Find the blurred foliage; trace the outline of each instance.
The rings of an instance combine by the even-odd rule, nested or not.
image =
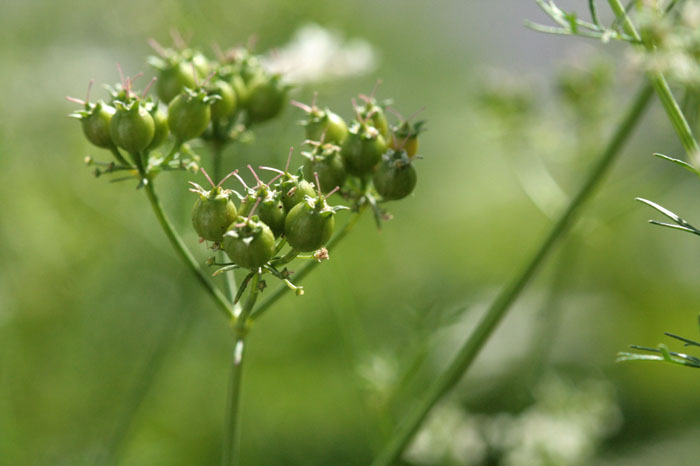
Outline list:
[[[391,209],[395,217],[379,235],[368,217],[305,285],[306,296],[282,300],[251,334],[243,393],[243,464],[367,464],[411,399],[440,370],[491,297],[531,251],[563,197],[572,192],[636,84],[610,57],[600,80],[595,62],[573,63],[579,74],[557,81],[559,71],[521,64],[552,40],[521,28],[521,20],[538,12],[512,0],[513,9],[493,29],[494,5],[448,1],[438,7],[422,2],[343,2],[258,0],[245,2],[162,0],[107,2],[9,0],[0,5],[0,78],[4,111],[0,119],[0,380],[0,465],[92,465],[102,452],[141,370],[166,328],[177,328],[164,365],[128,436],[120,465],[166,464],[171,465],[218,464],[230,348],[230,332],[172,253],[140,193],[125,184],[110,185],[82,165],[85,155],[99,155],[84,139],[62,96],[83,94],[89,76],[100,82],[116,82],[116,61],[130,73],[144,69],[148,36],[165,42],[174,26],[196,45],[245,43],[255,33],[261,49],[283,45],[299,27],[311,21],[371,41],[382,60],[376,74],[300,88],[294,98],[308,102],[316,89],[323,104],[344,109],[350,96],[369,91],[378,75],[384,78],[379,97],[395,97],[405,115],[425,105],[429,131],[422,136],[416,196]],[[694,237],[647,227],[648,210],[632,200],[637,196],[662,200],[692,218],[700,218],[695,200],[700,187],[692,175],[650,156],[653,151],[681,152],[663,113],[654,109],[561,251],[575,250],[576,261],[554,261],[515,308],[450,402],[464,408],[462,415],[517,415],[535,410],[542,373],[557,373],[570,380],[607,380],[622,414],[619,428],[595,453],[601,464],[686,464],[700,454],[697,438],[700,381],[695,371],[643,364],[614,365],[616,351],[630,342],[655,344],[661,330],[686,335],[694,331],[700,292],[696,262],[700,244]],[[259,130],[254,143],[229,149],[226,168],[284,161],[289,146],[301,143],[300,112],[289,107],[280,121]],[[159,184],[166,206],[194,250],[197,241],[188,224],[192,200],[186,189],[187,174],[179,174]],[[494,79],[485,87],[481,69],[504,64],[506,80],[518,86],[516,101],[508,101],[510,86]],[[556,55],[583,55],[564,40]],[[548,298],[556,276],[564,276],[554,300]],[[602,95],[592,81],[611,86]],[[514,127],[512,120],[513,107],[521,115]]]

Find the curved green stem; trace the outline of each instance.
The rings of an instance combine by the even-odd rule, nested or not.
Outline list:
[[[278,266],[285,265],[295,259],[300,253],[301,252],[297,250],[293,248],[292,248],[283,256],[271,263],[275,266]]]
[[[255,320],[259,318],[278,300],[291,289],[284,284],[276,290],[261,303],[250,315],[250,320]],[[367,205],[363,203],[348,221],[346,225],[327,243],[326,248],[330,251],[347,235],[359,220]],[[307,263],[294,273],[293,277],[295,283],[298,283],[320,263],[316,261],[312,261]]]
[[[178,140],[176,140],[173,146],[170,151],[165,157],[162,162],[163,165],[167,165],[173,158],[176,153],[181,149],[183,142]]]
[[[128,167],[132,167],[132,164],[127,161],[123,156],[117,147],[113,144],[111,144],[109,148],[112,153],[117,160],[120,164]]]
[[[145,186],[145,190],[153,210],[158,220],[161,227],[165,233],[173,247],[188,268],[195,276],[200,283],[217,305],[218,308],[223,312],[227,319],[232,320],[234,317],[234,309],[230,303],[217,287],[216,288],[205,274],[199,267],[195,259],[174,227],[166,215],[162,205],[155,191],[153,180],[151,179]]]
[[[674,96],[663,73],[656,71],[649,71],[647,75],[667,114],[689,158],[696,168],[700,168],[700,148],[684,115]],[[616,16],[621,23],[624,31],[640,42],[642,39],[622,4],[619,0],[608,0],[610,6]],[[653,46],[645,42],[644,47],[648,50],[653,50]]]
[[[212,144],[213,172],[212,173],[214,181],[217,184],[222,178],[221,168],[222,166],[222,155],[225,142],[215,138]],[[229,301],[233,301],[237,291],[237,287],[235,275],[233,270],[223,272],[223,277],[227,292]],[[226,262],[226,254],[222,251],[217,254],[222,262]],[[240,312],[240,306],[237,302],[234,306],[234,311]],[[213,128],[217,128],[216,124]]]
[[[558,240],[577,217],[580,206],[587,200],[606,174],[649,103],[653,92],[652,86],[647,84],[639,92],[598,161],[592,168],[576,196],[572,198],[568,206],[552,227],[534,254],[521,270],[501,292],[474,329],[445,370],[426,391],[424,397],[416,404],[396,430],[384,448],[373,462],[371,466],[388,466],[395,463],[409,443],[434,405],[455,386],[466,372],[510,307],[533,276]]]
[[[243,371],[243,362],[245,346],[245,340],[247,333],[247,320],[254,307],[259,291],[259,284],[260,274],[256,273],[251,281],[249,296],[234,326],[234,346],[230,377],[226,429],[223,445],[222,466],[231,466],[238,463],[239,446],[239,435],[238,425],[240,414],[240,396]]]

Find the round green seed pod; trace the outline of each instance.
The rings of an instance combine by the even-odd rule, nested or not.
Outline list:
[[[286,213],[278,192],[268,190],[267,187],[253,191],[242,201],[239,214],[246,217],[254,207],[258,199],[262,199],[255,211],[256,216],[269,227],[273,233],[275,237],[279,237],[284,231],[284,224]]]
[[[168,135],[169,131],[167,117],[165,113],[155,104],[150,112],[152,118],[153,118],[155,130],[153,139],[147,149],[150,151],[160,146],[164,142]]]
[[[314,251],[324,246],[330,238],[333,232],[335,223],[334,218],[335,212],[326,204],[325,199],[319,198],[309,199],[294,206],[287,215],[285,222],[285,237],[290,246],[302,252],[309,252]]]
[[[173,136],[180,142],[184,142],[200,136],[205,130],[209,124],[211,117],[210,102],[206,98],[207,96],[205,92],[185,91],[173,99],[168,108],[168,125]]]
[[[280,190],[281,194],[281,199],[287,212],[288,212],[296,205],[304,201],[308,195],[308,197],[314,197],[316,194],[314,187],[311,183],[294,175],[295,180],[287,180],[282,182]]]
[[[231,260],[233,262],[241,267],[253,270],[259,268],[267,262],[274,256],[275,250],[275,238],[269,227],[264,223],[258,220],[257,216],[254,216],[250,219],[240,217],[232,224],[224,235],[223,248]]]
[[[258,123],[266,121],[273,118],[279,114],[283,108],[287,100],[287,94],[290,87],[282,84],[280,75],[269,76],[260,74],[256,77],[247,85],[248,93],[247,98],[245,103],[249,118],[251,122]]]
[[[216,95],[221,98],[211,105],[211,121],[217,121],[230,116],[235,112],[236,106],[236,94],[231,86],[223,80],[215,80],[208,88],[209,95]]]
[[[361,117],[368,118],[367,123],[378,130],[385,140],[389,138],[389,125],[383,108],[373,99],[372,99],[359,108],[359,113]]]
[[[110,132],[112,140],[117,146],[132,154],[139,153],[149,146],[155,135],[155,125],[153,119],[149,113],[139,101],[133,101],[128,104],[117,103],[117,109],[110,122]]]
[[[178,60],[173,63],[168,64],[159,70],[156,83],[156,91],[159,99],[168,104],[177,96],[183,92],[185,88],[193,89],[196,85],[191,63],[182,60]]]
[[[342,144],[348,133],[347,125],[343,118],[326,108],[322,111],[317,109],[311,111],[308,119],[304,122],[306,138],[312,141],[316,141],[324,143]]]
[[[377,168],[374,174],[373,179],[374,186],[378,193],[386,200],[397,200],[402,199],[409,195],[415,188],[417,181],[417,174],[410,159],[405,151],[391,151],[383,156],[381,164]]]
[[[304,152],[303,155],[308,158],[303,167],[304,176],[308,179],[313,179],[317,173],[322,192],[327,192],[337,187],[343,187],[347,178],[347,173],[343,159],[340,155],[340,148],[332,145],[322,145],[310,152]]]
[[[347,137],[341,149],[341,153],[346,169],[348,173],[356,176],[363,176],[372,172],[381,159],[381,156],[386,152],[387,146],[384,137],[373,127],[363,124],[358,124],[353,126],[349,132]]]
[[[200,237],[206,240],[219,243],[223,240],[223,235],[237,218],[237,210],[230,196],[230,192],[219,188],[215,188],[205,195],[200,194],[195,203],[192,213],[192,223],[195,230]]]
[[[98,102],[90,109],[85,112],[82,112],[80,118],[83,131],[87,139],[94,145],[101,148],[108,148],[112,147],[113,143],[111,135],[110,126],[111,120],[116,111],[114,108],[102,102]]]

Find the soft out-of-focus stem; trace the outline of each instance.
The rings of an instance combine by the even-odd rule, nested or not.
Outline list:
[[[330,251],[347,235],[359,220],[363,212],[368,204],[364,204],[359,207],[358,211],[353,214],[341,231],[340,231],[327,243],[326,248]],[[286,293],[288,292],[289,287],[282,285],[269,296],[254,310],[250,316],[251,319],[257,319],[263,315],[270,307]],[[303,266],[293,274],[292,279],[297,284],[320,263],[316,261],[310,261]]]
[[[551,228],[535,253],[520,271],[501,292],[460,348],[454,358],[443,372],[426,391],[424,396],[414,405],[384,448],[373,462],[371,466],[389,466],[397,461],[435,404],[459,382],[520,293],[535,274],[553,247],[577,217],[579,209],[599,184],[607,172],[647,107],[653,94],[652,86],[647,84],[640,90],[598,161],[592,167],[581,188]]]
[[[673,95],[664,74],[658,71],[649,71],[647,75],[667,114],[690,160],[696,168],[700,168],[700,148],[684,115],[681,109]],[[620,0],[608,0],[609,5],[620,22],[625,32],[637,40],[641,42],[642,38],[632,22]],[[644,47],[648,50],[652,50],[651,44],[645,44]]]
[[[245,346],[245,340],[247,333],[247,320],[253,309],[259,293],[259,274],[255,273],[251,282],[249,295],[234,326],[234,345],[229,386],[229,393],[226,417],[226,431],[223,445],[222,466],[231,466],[238,463],[239,446],[239,436],[238,426],[240,415],[240,396],[243,371],[243,362]]]
[[[163,366],[171,353],[178,346],[177,342],[182,340],[186,331],[190,326],[194,316],[194,312],[187,312],[185,316],[178,315],[176,316],[170,315],[156,342],[155,347],[145,363],[142,369],[134,379],[135,383],[120,405],[122,410],[118,417],[116,425],[109,439],[103,453],[94,464],[102,466],[110,466],[118,464],[126,442],[138,416],[140,409],[152,388]]]

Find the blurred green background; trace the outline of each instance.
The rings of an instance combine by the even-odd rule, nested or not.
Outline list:
[[[379,57],[378,68],[367,75],[301,86],[293,97],[306,102],[317,89],[322,102],[350,119],[349,97],[369,92],[378,76],[384,80],[378,96],[394,98],[396,108],[406,115],[425,105],[429,131],[422,136],[416,195],[389,208],[396,217],[378,234],[369,216],[306,282],[304,297],[287,296],[254,328],[249,343],[242,402],[242,463],[250,465],[367,465],[407,407],[443,367],[502,284],[516,273],[546,231],[562,201],[546,182],[550,173],[567,194],[574,191],[638,84],[638,73],[625,64],[622,48],[540,35],[522,27],[522,19],[545,20],[532,2],[309,1],[133,0],[110,2],[7,0],[0,5],[0,87],[2,94],[0,137],[0,465],[102,465],[135,390],[149,383],[140,375],[147,361],[164,348],[162,368],[117,449],[119,465],[218,465],[231,346],[230,329],[172,252],[141,193],[131,183],[111,184],[83,165],[85,155],[108,159],[84,140],[78,124],[64,116],[74,108],[63,96],[83,96],[88,81],[115,83],[117,61],[131,74],[146,69],[149,36],[167,44],[172,27],[209,53],[212,40],[225,46],[243,43],[255,33],[259,52],[285,44],[299,27],[311,22],[370,43]],[[700,455],[700,381],[697,371],[654,364],[614,364],[616,352],[633,343],[655,346],[667,331],[697,339],[699,239],[645,224],[655,213],[632,199],[647,196],[700,224],[700,182],[681,170],[651,157],[653,152],[681,155],[681,149],[656,102],[579,224],[520,299],[461,385],[438,410],[405,464],[696,464]],[[289,106],[283,116],[256,131],[256,142],[226,151],[227,169],[254,164],[283,164],[289,146],[301,144],[300,111]],[[503,452],[516,448],[495,436],[508,429],[534,431],[543,426],[560,426],[543,437],[569,451],[588,446],[570,460],[513,459]],[[160,178],[159,189],[169,212],[202,262],[208,256],[188,224],[193,196],[185,189],[191,173]],[[579,76],[579,102],[556,91],[563,72]],[[596,65],[608,70],[600,85],[585,91]],[[591,398],[602,414],[581,420],[582,412]],[[555,423],[526,424],[536,414]]]

